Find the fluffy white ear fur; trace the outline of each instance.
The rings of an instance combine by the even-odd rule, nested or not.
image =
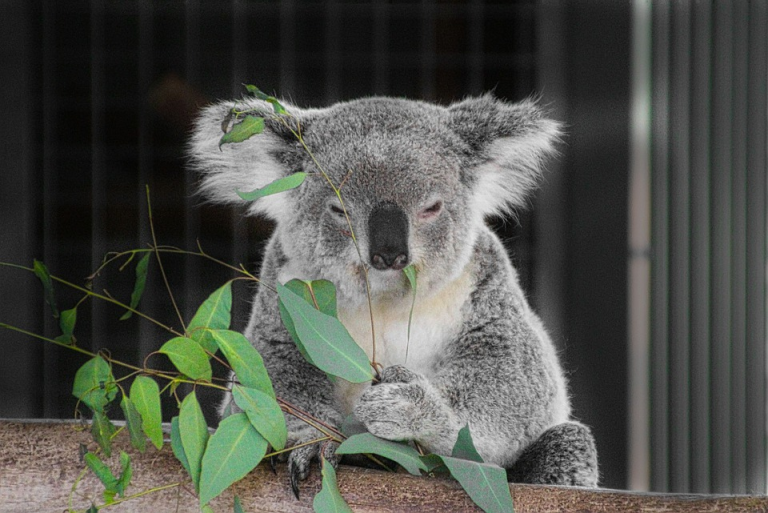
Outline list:
[[[560,123],[543,117],[541,110],[533,100],[527,100],[514,104],[509,104],[488,95],[477,98],[470,98],[453,106],[455,128],[478,154],[481,163],[470,172],[476,180],[473,210],[485,216],[513,213],[515,209],[525,206],[526,197],[539,183],[542,173],[543,162],[547,157],[556,153],[555,146],[562,132]]]
[[[226,101],[213,104],[202,109],[195,124],[188,149],[191,168],[199,173],[201,177],[199,192],[213,202],[228,204],[243,204],[247,203],[238,196],[236,191],[247,192],[263,187],[275,180],[288,175],[292,171],[287,169],[276,160],[274,154],[287,145],[286,141],[268,129],[240,143],[225,144],[219,148],[219,141],[224,134],[222,124],[232,108],[236,106],[240,109],[258,109],[268,116],[273,112],[271,104],[252,98],[246,98],[240,101]],[[250,214],[263,214],[275,220],[283,218],[289,205],[285,194],[275,194],[249,203],[248,210]],[[283,102],[284,107],[295,117],[300,117],[307,112]]]

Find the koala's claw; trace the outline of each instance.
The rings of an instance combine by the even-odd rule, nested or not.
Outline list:
[[[292,471],[291,469],[290,476],[291,488],[296,500],[300,500],[299,488],[298,484],[299,480],[297,472]]]
[[[277,456],[272,455],[269,460],[271,469],[273,473],[273,474],[277,475],[277,470],[276,465],[277,467]]]
[[[331,441],[326,441],[300,447],[291,451],[288,460],[291,488],[295,497],[299,500],[299,483],[308,477],[310,470],[312,461],[321,456],[336,468],[341,457],[335,454],[338,443]],[[302,443],[300,440],[296,445]]]

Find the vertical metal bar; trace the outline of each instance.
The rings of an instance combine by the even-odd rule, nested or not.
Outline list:
[[[141,0],[138,5],[138,81],[140,94],[147,94],[151,85],[152,75],[152,27],[153,9],[151,0]],[[152,126],[150,108],[146,102],[142,102],[139,107],[138,161],[137,205],[142,206],[146,205],[146,187],[149,183],[152,174],[153,160],[151,133]],[[139,322],[138,350],[139,356],[142,360],[157,347],[152,338],[152,330],[148,329],[148,323]],[[151,239],[149,229],[146,209],[139,208],[138,241],[135,247],[145,247],[146,243]],[[155,294],[149,294],[142,296],[142,308],[148,312],[153,312]]]
[[[483,81],[484,61],[483,42],[484,32],[483,27],[484,5],[484,0],[472,0],[467,4],[468,14],[468,69],[469,79],[467,85],[469,94],[477,95],[483,93]],[[550,34],[541,30],[536,31],[542,37],[548,37]],[[541,23],[546,23],[546,20],[542,20]]]
[[[342,51],[340,42],[341,26],[340,16],[341,12],[340,6],[337,0],[327,0],[325,6],[326,7],[324,19],[326,24],[325,53],[325,90],[324,95],[326,104],[337,102],[340,96]]]
[[[194,86],[198,84],[200,76],[201,60],[200,44],[201,40],[201,0],[187,0],[185,7],[186,35],[185,44],[185,63],[186,81]],[[190,250],[196,248],[200,230],[200,215],[194,204],[196,177],[192,171],[187,169],[185,173],[185,181],[186,199],[184,205],[185,226],[184,231],[184,248]],[[178,305],[186,319],[190,319],[194,314],[196,307],[194,299],[199,295],[201,287],[201,267],[199,259],[193,258],[184,258],[184,305]]]
[[[0,129],[1,151],[3,166],[3,187],[0,191],[0,261],[31,265],[33,258],[40,258],[38,233],[41,192],[45,187],[40,182],[38,159],[38,136],[41,126],[40,100],[38,90],[40,48],[37,44],[37,20],[40,14],[39,1],[21,5],[14,4],[9,10],[4,3],[0,8],[0,45],[9,51],[4,52],[3,69],[6,77],[14,77],[0,82],[0,111],[10,123],[4,123]],[[0,335],[0,352],[7,356],[0,361],[0,388],[4,397],[0,403],[0,417],[9,418],[35,417],[40,415],[42,403],[40,395],[41,371],[41,345],[31,343],[27,336],[3,329]],[[39,289],[29,286],[33,277],[4,268],[0,272],[3,295],[0,293],[0,314],[5,321],[39,332],[41,328],[39,307],[42,303]]]
[[[691,224],[690,179],[690,99],[691,80],[690,69],[691,33],[689,4],[685,2],[672,2],[672,23],[670,101],[670,191],[671,195],[670,228],[670,320],[669,329],[671,366],[669,379],[670,395],[670,448],[671,454],[670,485],[672,492],[687,492],[690,487],[690,275],[690,228]]]
[[[99,266],[106,251],[104,211],[106,204],[106,178],[104,167],[106,154],[103,139],[106,102],[104,81],[105,83],[105,4],[98,0],[91,0],[90,7],[90,37],[91,109],[91,269],[95,270]],[[104,312],[102,301],[91,301],[91,349],[97,351],[104,342],[105,333]]]
[[[389,33],[390,9],[386,0],[374,0],[374,34],[373,47],[374,69],[374,79],[373,90],[376,95],[386,95],[389,91],[389,82],[390,65],[388,45]]]
[[[692,3],[692,59],[690,164],[691,180],[691,287],[690,291],[691,351],[690,375],[691,381],[691,491],[705,493],[710,490],[711,417],[710,378],[710,257],[711,242],[710,225],[711,176],[710,134],[712,61],[711,56],[712,19],[711,4],[707,2]]]
[[[749,51],[747,97],[748,115],[746,138],[747,142],[747,223],[746,227],[747,253],[746,281],[747,285],[746,316],[748,329],[746,341],[747,360],[746,365],[746,443],[747,493],[766,494],[767,465],[766,424],[766,263],[768,265],[766,246],[768,242],[767,203],[768,199],[766,171],[768,167],[768,40],[768,5],[764,2],[751,2],[749,16]]]
[[[733,29],[732,5],[726,2],[715,2],[713,13],[713,67],[714,73],[711,103],[713,108],[711,146],[713,171],[712,176],[713,193],[711,217],[712,229],[712,290],[711,294],[712,372],[711,380],[712,406],[712,491],[718,493],[730,493],[732,472],[731,459],[731,350],[730,341],[732,264],[731,243],[732,213],[732,139],[732,123],[731,96],[733,92],[731,78],[733,47]]]
[[[650,349],[651,263],[650,259],[651,237],[651,98],[652,76],[651,51],[652,43],[651,6],[648,2],[634,1],[633,6],[632,49],[631,139],[629,194],[629,266],[628,332],[629,344],[629,407],[628,429],[629,439],[628,462],[628,485],[631,490],[646,491],[650,489],[650,400],[648,379],[650,375],[649,353]]]
[[[566,281],[566,252],[568,208],[568,178],[561,159],[553,159],[547,163],[546,183],[536,195],[533,220],[535,233],[534,260],[537,264],[533,273],[537,304],[547,306],[540,309],[540,314],[554,342],[562,347],[565,334],[566,300],[563,285]],[[547,106],[548,115],[559,120],[565,119],[568,111],[566,86],[566,50],[565,39],[567,32],[566,13],[567,7],[557,0],[545,0],[538,3],[536,14],[537,86],[542,95],[542,104]],[[470,21],[470,47],[479,54],[472,58],[468,73],[479,76],[470,79],[470,83],[477,81],[477,93],[482,92],[484,61],[482,49],[482,3],[476,7],[480,11],[471,15],[480,19]],[[475,23],[480,26],[473,29]]]
[[[55,40],[57,3],[42,1],[43,71],[42,75],[43,103],[43,185],[42,217],[43,259],[49,265],[58,259],[58,249],[54,243],[57,234],[54,221],[57,198],[57,168],[58,150],[57,139],[58,127],[56,122],[58,107],[56,99],[56,44]],[[43,416],[47,418],[55,417],[58,410],[57,392],[61,386],[55,379],[59,367],[55,347],[46,343],[43,347]],[[47,310],[41,310],[44,333],[52,333],[55,325]]]
[[[233,68],[231,89],[233,97],[240,97],[243,93],[243,83],[250,83],[250,77],[245,76],[247,65],[247,27],[246,22],[248,5],[242,0],[232,0],[232,7],[233,12],[232,21],[232,29],[233,47],[232,64]],[[241,264],[247,264],[249,242],[248,225],[248,219],[244,217],[242,210],[234,208],[231,212],[231,218],[233,238],[231,243],[232,261],[235,265]],[[249,303],[245,301],[235,301],[232,306],[232,319],[239,319],[245,316]]]
[[[435,0],[422,0],[421,7],[422,22],[420,56],[421,66],[421,94],[424,99],[429,100],[434,100],[436,93],[436,77],[435,73],[436,59],[436,12],[437,8]]]
[[[296,36],[296,12],[297,4],[296,0],[283,0],[280,5],[280,89],[283,93],[296,91],[296,48],[295,44]]]
[[[732,256],[731,309],[731,395],[730,401],[731,433],[731,493],[746,493],[746,412],[747,406],[745,402],[746,394],[746,266],[747,182],[746,167],[748,50],[748,3],[734,1],[733,5],[732,86],[731,106],[732,114],[732,216],[731,234]]]
[[[668,4],[655,2],[652,6],[653,20],[653,47],[652,56],[654,81],[652,91],[652,190],[653,198],[652,221],[653,244],[652,251],[652,289],[651,404],[652,490],[666,492],[670,486],[669,384],[670,363],[669,358],[669,226],[668,222],[670,213],[669,197],[669,82],[670,14]]]
[[[249,83],[250,77],[245,77],[246,63],[245,50],[246,38],[246,14],[248,7],[242,0],[232,0],[231,8],[232,10],[232,73],[231,92],[234,98],[243,94],[243,88],[242,83]],[[261,85],[258,87],[265,87]]]
[[[671,492],[687,492],[690,486],[690,378],[689,372],[690,352],[690,236],[690,177],[689,158],[690,110],[690,56],[691,44],[689,3],[683,2],[672,2],[672,8],[670,82],[670,183],[671,204],[670,220],[670,378],[670,420]]]

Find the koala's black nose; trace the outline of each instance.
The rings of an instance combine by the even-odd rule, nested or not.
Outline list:
[[[371,212],[368,223],[370,246],[369,256],[372,266],[379,270],[400,270],[407,266],[409,258],[408,245],[408,220],[406,215],[400,207],[392,203],[387,202],[377,205]]]

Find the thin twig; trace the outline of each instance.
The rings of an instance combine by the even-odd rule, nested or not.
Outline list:
[[[160,270],[161,274],[170,298],[172,304],[180,322],[183,331],[186,331],[186,326],[181,313],[176,302],[165,272],[163,266],[159,251],[157,251],[157,243],[153,220],[149,187],[147,184],[146,189],[147,204],[150,230],[156,257]]]

